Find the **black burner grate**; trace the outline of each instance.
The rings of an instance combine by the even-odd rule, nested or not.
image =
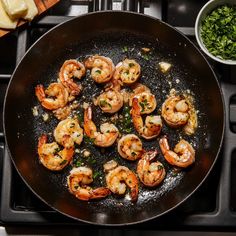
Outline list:
[[[236,164],[236,99],[236,68],[217,64],[209,60],[212,66],[221,82],[223,94],[225,99],[226,115],[226,128],[224,144],[217,162],[213,170],[210,175],[204,183],[187,201],[172,212],[165,215],[157,219],[135,227],[142,227],[150,229],[194,227],[201,229],[201,227],[227,227],[231,228],[236,226],[236,204],[234,200],[236,197],[236,176],[235,172]],[[51,28],[56,25],[75,16],[89,12],[103,10],[125,10],[134,11],[150,15],[159,18],[176,27],[193,41],[195,42],[194,29],[194,23],[197,13],[206,1],[190,0],[105,0],[61,0],[58,4],[45,15],[25,29],[21,29],[0,39],[0,49],[2,57],[0,57],[0,113],[2,113],[4,96],[9,81],[15,67],[26,51],[37,39]],[[2,181],[1,189],[0,220],[6,224],[38,224],[53,225],[57,224],[64,225],[70,224],[79,225],[86,227],[86,225],[69,219],[61,215],[50,208],[34,196],[23,182],[12,165],[5,146],[2,124],[2,116],[0,119],[0,170]]]

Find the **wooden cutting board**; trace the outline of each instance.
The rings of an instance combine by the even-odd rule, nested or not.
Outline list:
[[[53,6],[61,0],[34,0],[36,5],[38,9],[38,15],[40,15],[47,10]],[[0,29],[0,37],[1,37],[12,31],[13,30],[8,30]],[[20,20],[18,23],[17,27],[21,26],[22,25],[27,23],[29,21],[24,20]],[[38,16],[34,17],[37,18],[37,17]]]

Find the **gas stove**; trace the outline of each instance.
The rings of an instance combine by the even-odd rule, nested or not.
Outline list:
[[[226,127],[223,147],[216,163],[211,173],[201,187],[186,201],[173,211],[154,220],[138,225],[132,227],[136,228],[159,229],[209,229],[231,229],[236,228],[236,201],[233,201],[236,197],[236,112],[236,67],[221,65],[208,59],[216,74],[221,86],[225,102],[226,118]],[[30,24],[29,27],[24,27],[0,39],[0,51],[2,56],[0,58],[0,112],[2,115],[3,107],[4,95],[12,73],[26,51],[40,36],[56,25],[75,16],[94,11],[109,10],[121,10],[139,12],[158,18],[166,22],[175,27],[196,43],[194,32],[194,25],[197,14],[206,1],[202,0],[115,0],[61,0],[55,7],[50,10],[43,16]],[[26,186],[17,173],[12,164],[5,145],[2,116],[0,118],[0,171],[1,179],[0,220],[3,225],[15,225],[19,224],[30,225],[74,225],[84,227],[88,225],[70,219],[54,211],[38,199]]]

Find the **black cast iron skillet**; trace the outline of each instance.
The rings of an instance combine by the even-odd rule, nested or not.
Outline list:
[[[72,218],[93,224],[110,225],[123,225],[143,222],[161,215],[173,209],[182,202],[196,190],[207,176],[216,160],[222,142],[224,126],[224,110],[221,91],[212,69],[199,51],[187,38],[170,26],[156,19],[139,14],[113,11],[88,14],[75,18],[52,29],[35,43],[26,54],[16,69],[10,82],[5,99],[4,112],[4,127],[7,144],[13,163],[25,182],[36,195],[54,209]],[[181,93],[190,91],[194,96],[196,109],[198,110],[199,126],[195,134],[191,136],[185,135],[180,129],[174,130],[164,125],[161,136],[167,134],[170,141],[171,147],[178,142],[181,136],[192,143],[196,150],[196,163],[185,170],[180,170],[169,166],[160,153],[157,158],[164,164],[167,171],[167,176],[165,180],[159,187],[152,189],[145,188],[140,183],[140,191],[137,203],[132,203],[126,198],[122,198],[112,195],[102,201],[83,202],[77,199],[66,190],[66,177],[71,169],[71,165],[60,172],[52,172],[43,167],[38,161],[37,152],[37,139],[43,133],[52,131],[58,121],[51,116],[50,122],[44,123],[40,114],[46,112],[39,104],[34,94],[34,87],[40,83],[46,86],[53,81],[56,81],[60,67],[66,59],[77,58],[82,61],[89,55],[98,54],[110,57],[115,64],[127,57],[136,59],[142,67],[142,76],[140,82],[146,84],[156,96],[158,107],[155,112],[160,113],[160,107],[172,87]],[[121,159],[116,150],[116,145],[104,151],[83,142],[81,149],[86,148],[90,150],[95,161],[83,160],[79,154],[75,155],[74,163],[78,160],[91,167],[96,171],[102,171],[102,164],[109,160],[115,159],[121,164],[135,170],[137,162],[131,163]],[[81,104],[85,101],[91,101],[101,90],[103,86],[97,86],[89,77],[89,72],[82,82],[84,89],[82,94],[78,99]],[[94,107],[94,119],[97,125],[110,118]],[[158,66],[159,61],[167,61],[173,65],[169,73],[163,75]],[[149,141],[143,140],[145,150],[159,149],[157,140]],[[34,106],[39,106],[39,116],[35,117],[31,114]],[[94,186],[104,184],[104,177],[95,179]],[[145,47],[150,48],[151,52],[146,55],[141,50]],[[122,120],[120,120],[118,125],[122,125]],[[82,112],[79,108],[78,113]]]

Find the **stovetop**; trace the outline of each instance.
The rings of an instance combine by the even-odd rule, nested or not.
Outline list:
[[[201,187],[186,201],[172,212],[144,224],[133,226],[137,228],[158,229],[191,228],[189,229],[215,228],[224,228],[231,229],[236,227],[236,183],[236,81],[236,67],[222,65],[214,62],[208,59],[216,74],[221,85],[225,102],[226,114],[226,126],[224,143],[218,159],[211,173]],[[194,25],[197,14],[206,1],[200,0],[108,0],[61,0],[59,4],[47,12],[43,17],[31,23],[29,27],[22,28],[0,39],[0,51],[2,56],[0,58],[0,113],[2,114],[4,97],[7,86],[14,69],[30,45],[42,35],[54,26],[75,16],[89,12],[103,10],[123,10],[139,12],[156,17],[176,27],[196,44],[194,29]],[[78,225],[85,228],[87,225],[70,219],[54,211],[36,197],[31,192],[23,182],[12,165],[11,161],[5,146],[5,142],[3,132],[3,122],[1,115],[0,120],[0,162],[1,184],[0,219],[2,224],[9,225],[13,224],[38,225]]]

